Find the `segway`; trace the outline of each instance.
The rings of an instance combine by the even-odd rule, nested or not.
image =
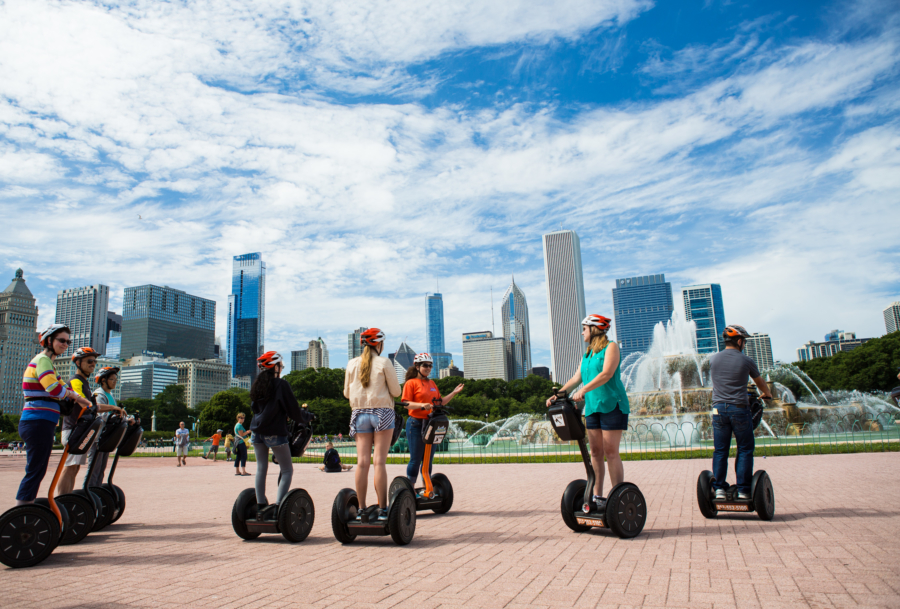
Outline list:
[[[315,516],[314,504],[309,494],[303,489],[293,489],[278,503],[267,505],[258,504],[254,487],[240,493],[234,504],[232,512],[232,523],[235,533],[243,539],[250,540],[258,538],[260,534],[282,534],[284,538],[293,543],[304,541],[313,527]],[[316,416],[303,409],[306,421],[291,421],[289,429],[291,457],[302,457],[312,437],[312,422]]]
[[[736,485],[729,485],[725,490],[726,499],[722,500],[716,500],[713,486],[715,479],[712,472],[707,470],[700,474],[697,484],[697,498],[699,508],[704,517],[709,519],[716,518],[719,511],[736,512],[756,512],[763,521],[771,521],[774,517],[775,510],[774,499],[774,489],[770,478],[764,470],[760,470],[754,473],[751,481],[750,498],[742,500],[738,498],[738,491]],[[752,425],[754,430],[758,427],[762,419],[763,408],[762,401],[754,387],[748,387]]]
[[[416,525],[416,499],[406,476],[399,476],[392,481],[389,487],[388,519],[380,522],[377,518],[378,503],[359,511],[359,501],[355,489],[344,488],[337,495],[333,503],[331,519],[333,533],[337,541],[343,544],[350,544],[359,536],[390,536],[397,545],[408,545],[414,537]],[[402,427],[403,417],[398,414],[395,419],[395,426],[391,446],[398,440]]]
[[[68,534],[73,524],[69,511],[63,503],[53,497],[68,454],[82,454],[87,451],[95,440],[102,421],[96,417],[96,407],[82,408],[77,424],[65,447],[48,491],[48,498],[38,499],[32,504],[13,507],[0,515],[0,562],[9,567],[22,568],[34,566],[44,561],[60,543],[64,536]],[[85,536],[90,528],[84,531]]]
[[[125,495],[121,488],[113,484],[113,477],[120,456],[127,457],[133,454],[141,440],[143,431],[139,414],[138,412],[133,415],[133,422],[128,424],[121,441],[118,446],[106,482],[101,487],[113,496],[114,500],[113,514],[109,524],[115,523],[121,517],[124,512],[126,504]]]
[[[109,415],[97,439],[97,451],[85,475],[82,489],[76,492],[86,498],[89,493],[100,499],[100,507],[91,530],[93,532],[103,529],[111,522],[115,512],[116,497],[114,491],[101,487],[95,486],[89,487],[89,482],[95,469],[102,460],[99,455],[103,453],[109,453],[117,449],[123,437],[128,425],[126,420],[120,415],[114,413]]]
[[[611,529],[619,538],[632,538],[641,533],[645,524],[647,515],[645,499],[637,486],[628,482],[623,482],[613,487],[609,494],[605,508],[601,510],[592,500],[592,492],[595,480],[595,475],[585,441],[586,431],[579,409],[569,398],[565,391],[555,390],[554,394],[557,398],[549,409],[549,415],[552,426],[562,441],[577,441],[587,474],[587,480],[575,480],[568,485],[563,494],[561,502],[561,513],[564,523],[574,532],[584,532],[594,527]]]
[[[435,445],[440,446],[449,428],[449,420],[445,413],[451,409],[443,406],[441,398],[434,398],[432,402],[433,408],[422,431],[422,436],[425,443],[425,449],[422,467],[422,475],[424,483],[424,488],[414,488],[406,476],[398,476],[392,481],[389,491],[389,496],[393,496],[395,491],[402,485],[413,493],[416,503],[416,509],[420,511],[430,509],[435,513],[442,514],[446,513],[451,509],[454,497],[452,485],[446,475],[439,473],[432,476],[430,470],[431,456]],[[405,406],[406,402],[401,402],[401,406]]]

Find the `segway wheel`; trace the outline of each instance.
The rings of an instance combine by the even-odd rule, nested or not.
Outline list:
[[[278,520],[278,526],[284,538],[293,543],[300,542],[306,539],[312,529],[315,517],[314,504],[309,494],[304,489],[295,489],[286,496],[279,507]]]
[[[61,530],[57,517],[50,509],[39,505],[23,505],[11,509],[0,515],[0,562],[9,567],[20,568],[35,566],[47,558],[57,546]]]
[[[567,527],[576,532],[584,532],[590,530],[591,527],[578,524],[575,513],[581,511],[584,503],[584,494],[587,484],[587,480],[577,480],[570,483],[566,488],[562,497],[560,509],[563,520]]]
[[[56,503],[64,506],[68,513],[69,519],[69,524],[61,538],[60,545],[71,545],[81,542],[93,528],[96,517],[95,509],[90,500],[80,494],[70,493],[55,498]]]
[[[115,500],[116,507],[110,524],[114,523],[121,517],[125,510],[126,502],[125,495],[121,488],[115,485],[105,484],[102,486],[108,491],[114,494],[116,501]]]
[[[100,487],[91,487],[90,491],[100,498],[101,508],[92,528],[92,532],[100,531],[111,523],[115,513],[115,498],[107,489]]]
[[[343,544],[349,544],[355,540],[356,535],[350,533],[347,523],[351,520],[356,517],[356,512],[359,506],[358,497],[354,489],[345,488],[340,491],[336,497],[333,504],[331,519],[333,533],[336,540]]]
[[[392,499],[396,492],[402,489],[407,489],[415,495],[415,490],[412,484],[406,476],[396,476],[391,482],[388,492],[388,497]]]
[[[57,546],[65,533],[69,526],[69,519],[68,512],[62,504],[57,503],[57,507],[59,510],[62,521],[62,525],[60,533],[57,537]],[[34,501],[36,505],[40,505],[45,507],[52,512],[50,508],[49,500],[46,498],[38,498]]]
[[[415,496],[407,489],[401,489],[397,494],[393,496],[389,509],[388,520],[391,536],[394,541],[397,545],[406,545],[410,543],[414,536],[416,525],[416,505]]]
[[[255,519],[257,502],[256,499],[255,489],[251,488],[245,490],[240,493],[233,506],[232,515],[232,522],[233,528],[236,534],[243,539],[248,540],[256,539],[261,534],[258,532],[250,532],[246,526],[246,521],[250,519]]]
[[[606,512],[606,522],[612,531],[621,538],[632,538],[641,533],[646,522],[647,514],[647,508],[645,499],[638,487],[631,483],[624,482],[611,489],[607,503]]]
[[[697,487],[697,496],[698,506],[703,516],[708,519],[716,518],[718,511],[712,501],[712,485],[715,479],[710,471],[703,471],[698,478]]]
[[[449,480],[446,475],[439,473],[432,476],[432,483],[442,500],[441,506],[433,509],[433,513],[442,514],[446,513],[451,509],[454,499],[453,488]]]
[[[771,521],[774,517],[775,512],[774,495],[774,490],[770,479],[768,475],[765,471],[760,471],[754,476],[758,476],[755,485],[755,489],[753,497],[754,507],[760,518],[765,521]]]

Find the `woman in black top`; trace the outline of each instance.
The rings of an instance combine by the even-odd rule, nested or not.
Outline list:
[[[254,414],[250,427],[257,463],[255,483],[257,502],[261,505],[268,505],[265,492],[269,450],[271,449],[278,463],[281,473],[276,503],[280,503],[290,488],[293,470],[289,440],[288,418],[298,422],[304,420],[296,399],[288,382],[279,377],[284,367],[282,357],[276,352],[270,351],[258,358],[259,373],[251,388],[251,409]]]

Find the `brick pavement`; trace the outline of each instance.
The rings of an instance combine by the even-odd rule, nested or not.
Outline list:
[[[456,495],[453,511],[443,516],[420,513],[414,543],[400,549],[387,538],[358,538],[354,545],[340,546],[329,528],[331,503],[338,490],[353,483],[352,474],[322,474],[309,465],[295,465],[294,486],[308,489],[317,507],[316,525],[306,542],[290,545],[280,536],[265,536],[247,543],[235,536],[230,525],[231,504],[240,490],[252,486],[252,477],[234,477],[232,465],[191,459],[187,468],[175,468],[173,458],[125,459],[115,477],[127,494],[127,510],[119,522],[73,546],[61,547],[39,567],[23,570],[0,569],[3,607],[425,607],[688,607],[693,608],[900,607],[900,454],[858,454],[757,459],[756,466],[770,472],[776,492],[776,518],[766,524],[753,515],[726,515],[706,521],[695,507],[696,476],[710,464],[700,460],[626,462],[626,477],[640,486],[648,501],[648,521],[643,534],[634,540],[619,540],[606,531],[577,534],[566,529],[559,515],[559,500],[566,483],[584,473],[579,464],[468,465],[438,466],[453,482]],[[0,510],[10,508],[25,460],[0,456]],[[276,468],[270,468],[269,490],[274,493]],[[391,477],[402,474],[403,466],[387,466]]]

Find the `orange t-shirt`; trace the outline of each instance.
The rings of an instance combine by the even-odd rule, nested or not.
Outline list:
[[[221,437],[219,434],[215,434],[210,438],[212,439],[212,443],[214,446],[218,446],[220,442]]]
[[[424,380],[418,378],[414,378],[406,382],[403,388],[402,400],[408,402],[414,402],[431,404],[433,399],[442,397],[434,381],[430,379]],[[409,415],[414,418],[425,419],[428,417],[429,411],[416,408],[409,409]]]

